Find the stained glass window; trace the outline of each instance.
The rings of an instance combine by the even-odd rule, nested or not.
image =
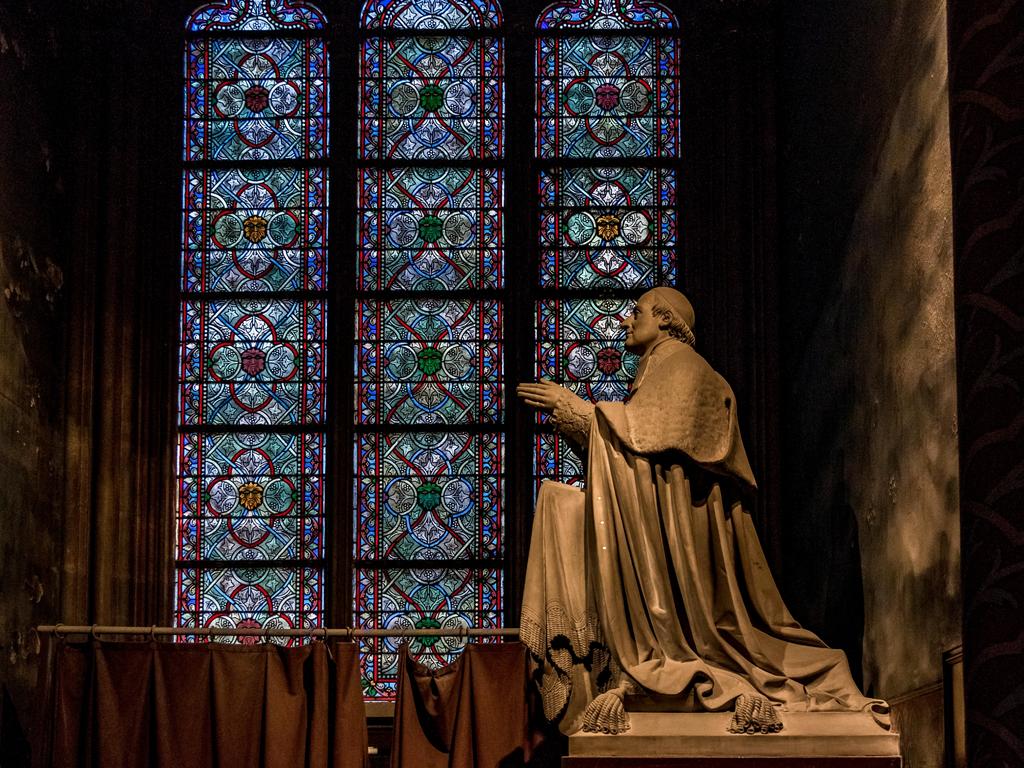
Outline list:
[[[501,302],[490,300],[475,301],[436,297],[418,297],[414,299],[364,301],[360,303],[357,332],[360,343],[357,363],[359,418],[363,424],[400,425],[446,425],[500,423],[502,418],[502,348]]]
[[[501,250],[503,172],[494,168],[451,168],[418,167],[401,169],[365,169],[360,194],[362,248],[359,280],[362,290],[443,290],[498,289],[503,285]]]
[[[539,30],[581,30],[598,32],[609,31],[613,32],[653,30],[673,30],[677,28],[677,22],[672,12],[661,4],[650,0],[563,0],[549,5],[538,17],[537,26]]]
[[[220,0],[196,10],[187,24],[184,139],[182,293],[180,312],[176,574],[176,624],[183,627],[314,627],[323,625],[324,556],[325,394],[327,199],[327,134],[328,66],[322,13],[308,3],[289,0]]]
[[[362,47],[362,119],[360,124],[361,150],[364,158],[415,159],[501,158],[503,151],[503,94],[501,73],[502,41],[496,38],[475,39],[449,36],[371,37]]]
[[[612,289],[656,286],[675,276],[676,242],[675,170],[659,168],[585,167],[541,169],[539,186],[541,207],[541,263],[540,286],[547,288],[599,288]]]
[[[361,27],[371,31],[406,30],[423,32],[468,29],[498,29],[502,23],[500,6],[491,0],[376,0],[368,0],[363,7]]]
[[[359,242],[354,352],[355,424],[354,619],[358,626],[371,629],[499,627],[502,613],[504,497],[504,173],[495,163],[504,157],[504,55],[500,9],[486,0],[371,0],[363,7],[359,89],[358,174]],[[367,638],[362,646],[364,694],[371,699],[394,696],[399,638]],[[411,645],[421,661],[438,664],[450,661],[463,643],[459,639],[430,637]]]
[[[622,400],[635,371],[636,359],[624,350],[619,324],[643,289],[677,282],[677,232],[676,171],[679,143],[678,44],[676,19],[664,5],[644,0],[573,0],[551,4],[538,18],[536,48],[536,149],[538,176],[540,258],[535,320],[537,376],[560,382],[590,400]],[[583,465],[564,439],[552,433],[541,416],[535,438],[534,477],[581,484]]]

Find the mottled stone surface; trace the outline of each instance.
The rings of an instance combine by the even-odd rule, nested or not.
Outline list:
[[[38,622],[53,620],[58,602],[63,520],[63,351],[61,325],[65,296],[63,224],[56,215],[64,190],[54,118],[60,105],[53,74],[58,54],[54,33],[43,12],[17,3],[0,8],[0,79],[16,97],[0,110],[0,344],[0,539],[0,681],[10,689],[21,723],[26,727],[38,661],[31,629]]]
[[[786,593],[798,617],[847,650],[855,664],[863,651],[864,688],[876,696],[897,697],[942,680],[941,653],[960,641],[959,526],[950,170],[944,2],[930,1],[853,4],[825,2],[800,11],[788,6],[783,74],[785,265],[782,330],[788,380],[785,455],[787,548]],[[913,746],[941,740],[941,731],[928,737],[920,731],[905,757],[907,767],[939,766],[934,749]]]
[[[893,726],[900,732],[901,749],[907,757],[907,764],[922,766],[934,766],[938,768],[946,768],[945,756],[944,697],[942,687],[936,684],[891,701]]]

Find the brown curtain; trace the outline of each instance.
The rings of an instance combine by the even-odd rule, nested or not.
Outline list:
[[[52,760],[41,759],[37,765],[73,768],[363,768],[367,765],[367,733],[360,687],[357,648],[352,644],[326,645],[318,642],[292,649],[271,645],[241,646],[212,643],[192,645],[149,642],[94,642],[83,644],[61,643],[55,647],[46,718],[50,726]]]
[[[527,701],[527,659],[525,645],[517,642],[501,644],[470,644],[453,664],[437,669],[429,669],[412,659],[403,645],[401,650],[391,766],[397,768],[501,768],[524,765],[528,750],[529,724]]]

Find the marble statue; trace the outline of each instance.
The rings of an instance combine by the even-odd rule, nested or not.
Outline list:
[[[661,287],[645,292],[623,324],[627,349],[641,356],[626,402],[588,402],[549,380],[518,385],[517,394],[526,404],[549,414],[556,430],[579,446],[586,463],[585,490],[555,482],[544,482],[538,495],[521,619],[521,635],[539,664],[538,674],[546,715],[570,733],[580,728],[615,733],[630,727],[623,700],[627,693],[669,698],[698,711],[758,710],[761,730],[777,730],[776,711],[872,710],[883,716],[885,702],[865,697],[854,683],[844,652],[827,647],[816,635],[800,626],[787,610],[771,574],[743,498],[756,485],[738,429],[736,399],[729,385],[694,349],[694,312],[688,300],[675,289]]]

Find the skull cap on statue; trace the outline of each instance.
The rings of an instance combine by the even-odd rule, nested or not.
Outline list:
[[[689,300],[679,291],[670,287],[660,286],[647,291],[644,295],[649,296],[658,304],[668,308],[692,330],[695,324],[695,313]]]

